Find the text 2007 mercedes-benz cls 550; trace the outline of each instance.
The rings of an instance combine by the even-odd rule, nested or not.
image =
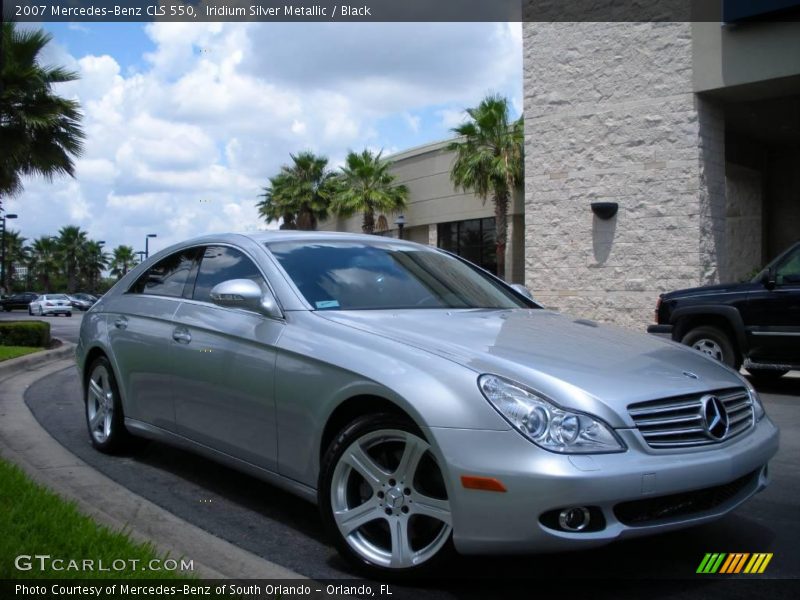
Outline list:
[[[767,463],[778,449],[778,430],[766,415],[756,392],[741,375],[687,347],[543,310],[519,288],[509,286],[466,261],[436,249],[394,239],[346,234],[274,232],[249,235],[231,234],[199,238],[167,248],[130,272],[89,310],[82,323],[77,359],[84,386],[87,423],[92,443],[101,451],[115,451],[135,435],[183,446],[267,480],[316,503],[337,547],[346,557],[376,574],[411,572],[431,567],[453,548],[463,553],[531,552],[581,548],[702,523],[721,517],[768,485]]]

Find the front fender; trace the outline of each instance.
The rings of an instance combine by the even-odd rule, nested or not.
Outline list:
[[[721,317],[728,322],[735,336],[738,347],[742,353],[746,353],[747,349],[747,343],[744,325],[742,318],[739,312],[735,307],[729,306],[701,305],[695,306],[681,307],[674,309],[670,317],[670,323],[674,326],[673,331],[673,335],[681,335],[685,333],[676,326],[682,318],[706,315],[712,315]]]

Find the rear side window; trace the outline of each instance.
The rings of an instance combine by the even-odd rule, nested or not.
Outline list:
[[[145,272],[129,289],[129,293],[175,297],[181,297],[194,269],[199,251],[196,247],[175,253],[161,260]]]
[[[254,281],[265,291],[266,285],[260,272],[251,259],[237,249],[223,246],[210,246],[205,249],[194,288],[193,299],[205,302],[210,302],[210,292],[213,287],[222,282],[235,279],[249,279]]]

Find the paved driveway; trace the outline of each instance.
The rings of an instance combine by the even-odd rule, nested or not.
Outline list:
[[[782,429],[781,451],[771,464],[772,486],[720,522],[646,539],[623,542],[602,549],[568,554],[513,557],[459,557],[441,573],[442,580],[417,589],[393,587],[394,598],[446,598],[489,595],[510,590],[530,592],[540,584],[523,579],[548,578],[546,585],[574,585],[577,578],[590,578],[584,585],[596,586],[599,578],[627,580],[604,584],[609,597],[640,597],[643,592],[652,597],[730,598],[731,594],[767,595],[762,583],[695,575],[695,571],[705,552],[775,552],[768,570],[769,576],[796,579],[769,588],[769,597],[797,598],[800,557],[800,469],[800,377],[789,377],[762,391],[768,412]],[[151,442],[125,457],[109,457],[94,451],[89,444],[82,415],[79,385],[75,370],[70,368],[37,382],[26,392],[26,402],[42,425],[69,450],[116,481],[184,519],[273,562],[315,579],[356,577],[326,541],[315,507],[260,481],[179,450]]]

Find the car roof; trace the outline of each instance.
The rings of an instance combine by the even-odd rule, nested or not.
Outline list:
[[[376,243],[388,241],[408,243],[406,241],[392,238],[368,234],[337,232],[303,231],[293,230],[270,230],[256,233],[248,233],[242,234],[257,242],[262,243],[285,242],[283,241],[296,242],[307,242],[354,241],[359,241],[363,243]]]

